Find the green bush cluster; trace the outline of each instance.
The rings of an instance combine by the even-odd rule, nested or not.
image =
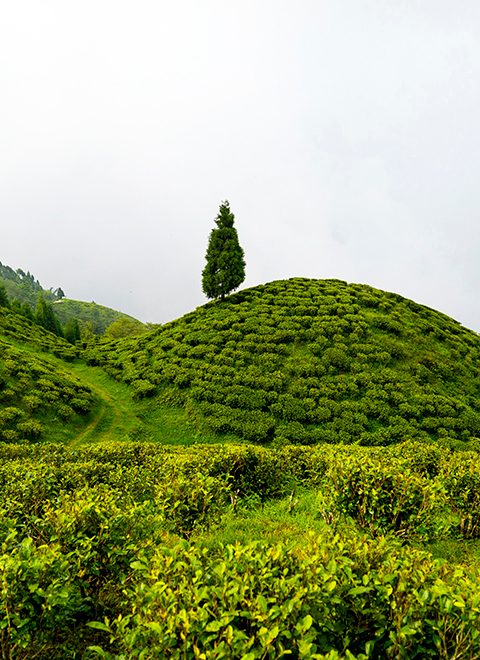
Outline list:
[[[448,438],[465,442],[480,435],[480,407],[478,401],[480,342],[478,336],[441,314],[403,298],[367,287],[333,280],[292,280],[272,283],[234,294],[222,303],[211,303],[142,337],[102,343],[86,351],[90,364],[101,364],[110,375],[131,384],[136,397],[157,396],[164,402],[187,405],[200,429],[235,435],[248,441],[311,444],[321,442],[387,445],[411,438],[421,440]]]
[[[15,343],[20,342],[28,345],[38,350],[53,354],[55,356],[69,362],[75,359],[78,355],[78,349],[59,337],[43,328],[32,321],[9,309],[4,307],[0,307],[0,335],[4,338]]]
[[[479,614],[480,596],[474,582],[461,569],[454,572],[440,568],[424,553],[411,549],[394,547],[384,540],[375,543],[365,538],[327,536],[323,538],[307,537],[302,551],[291,551],[283,544],[261,546],[257,544],[219,546],[213,554],[209,548],[185,544],[159,548],[149,562],[134,562],[139,581],[127,593],[130,609],[125,615],[92,624],[96,629],[104,631],[108,640],[94,648],[100,657],[110,659],[118,657],[141,658],[171,657],[176,658],[234,658],[249,660],[290,656],[303,659],[338,658],[475,658],[480,651]]]
[[[335,496],[335,503],[339,510],[350,516],[363,528],[374,534],[392,533],[401,538],[419,537],[436,538],[446,531],[451,523],[449,512],[449,505],[443,483],[438,479],[431,479],[414,471],[406,470],[404,461],[390,456],[383,457],[358,454],[351,456],[339,452],[331,466],[329,472]]]
[[[287,653],[299,658],[453,657],[476,658],[480,652],[480,604],[476,578],[460,568],[434,562],[430,555],[408,546],[409,540],[478,538],[478,454],[411,442],[386,449],[321,445],[314,448],[287,445],[272,450],[252,445],[170,447],[139,443],[111,443],[70,449],[63,445],[0,444],[0,646],[4,658],[64,658],[85,657],[275,658]],[[326,524],[302,535],[300,542],[213,543],[206,538],[222,528],[223,520],[274,500],[286,500],[292,525],[295,518],[296,494],[307,489],[321,496],[313,499],[313,516]]]
[[[0,343],[0,441],[7,442],[36,441],[45,436],[45,428],[52,425],[62,426],[67,422],[73,423],[90,412],[95,402],[92,391],[72,376],[58,368],[54,368],[40,357],[26,350],[18,349],[6,343]]]

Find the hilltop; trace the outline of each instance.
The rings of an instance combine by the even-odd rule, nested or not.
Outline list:
[[[467,442],[480,435],[480,405],[478,400],[480,343],[478,335],[447,316],[398,295],[363,285],[334,280],[311,280],[298,278],[246,289],[221,302],[212,302],[183,317],[138,338],[103,342],[86,353],[90,364],[100,364],[110,375],[129,384],[137,397],[155,397],[157,402],[183,405],[195,427],[255,442],[296,443],[359,443],[365,445],[385,445],[407,439]]]

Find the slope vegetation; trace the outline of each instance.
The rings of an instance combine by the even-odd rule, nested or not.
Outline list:
[[[29,305],[34,312],[39,295],[56,305],[54,310],[63,326],[69,319],[76,319],[84,323],[89,323],[93,332],[102,335],[110,324],[120,319],[128,319],[137,323],[141,329],[142,324],[131,316],[93,302],[88,302],[66,299],[61,288],[47,290],[43,288],[39,281],[29,272],[25,273],[22,269],[15,270],[9,266],[0,263],[0,285],[4,286],[8,297],[10,301],[16,300],[20,303]]]
[[[0,442],[63,442],[74,444],[133,438],[169,443],[188,444],[196,440],[197,433],[188,420],[185,410],[181,407],[157,406],[151,411],[151,401],[132,401],[132,388],[110,378],[103,370],[90,367],[80,360],[81,348],[70,344],[8,308],[0,310]]]
[[[70,318],[75,318],[80,321],[91,324],[92,331],[96,334],[103,334],[108,327],[114,322],[120,319],[127,319],[138,324],[139,328],[143,328],[143,324],[130,316],[107,307],[98,304],[94,302],[89,303],[70,299],[64,298],[54,301],[54,311],[63,325]]]
[[[348,446],[266,448],[247,446],[172,448],[146,443],[104,443],[71,449],[62,445],[21,446],[0,444],[0,570],[0,647],[4,660],[51,660],[145,658],[244,660],[284,658],[338,660],[426,658],[474,660],[480,657],[480,607],[478,555],[471,567],[437,561],[421,548],[439,542],[477,549],[480,530],[479,464],[476,452],[455,452],[417,442],[380,449]]]
[[[233,435],[248,441],[309,444],[321,442],[384,445],[407,439],[458,441],[466,442],[480,435],[480,405],[478,401],[480,338],[447,316],[399,296],[362,285],[333,280],[294,279],[270,283],[237,293],[225,301],[211,303],[142,337],[101,343],[88,351],[89,362],[102,365],[110,375],[131,385],[136,397],[157,397],[160,403],[183,404],[196,428]]]
[[[91,388],[71,373],[68,363],[76,357],[76,349],[60,338],[5,308],[0,308],[0,442],[29,442],[44,439],[66,441],[80,433],[97,405],[97,400]]]

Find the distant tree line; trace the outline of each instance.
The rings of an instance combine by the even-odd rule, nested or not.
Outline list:
[[[37,302],[35,309],[27,302],[22,302],[14,297],[10,302],[5,286],[0,283],[0,307],[8,308],[58,336],[64,338],[68,341],[73,344],[81,338],[80,322],[75,318],[69,318],[63,326],[54,311],[53,306],[50,301],[46,300],[42,290],[38,295]]]
[[[17,298],[10,298],[4,285],[0,281],[0,308],[7,308],[73,344],[80,340],[91,340],[100,335],[113,339],[140,334],[151,328],[149,324],[143,324],[139,321],[127,316],[121,316],[108,324],[106,328],[102,323],[98,306],[93,304],[88,308],[89,316],[88,320],[84,318],[78,318],[72,314],[65,319],[63,324],[55,312],[54,305],[48,296],[49,292],[40,288],[35,307],[26,301],[22,301]],[[65,295],[61,289],[54,291],[56,300],[60,300]]]

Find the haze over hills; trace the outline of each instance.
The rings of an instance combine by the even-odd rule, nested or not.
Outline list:
[[[61,287],[54,289],[44,289],[38,280],[30,272],[19,269],[14,269],[0,262],[0,285],[4,286],[10,300],[29,305],[34,313],[39,296],[42,296],[45,300],[55,304],[55,314],[63,326],[70,319],[75,319],[81,323],[88,324],[91,330],[96,334],[103,334],[109,325],[121,319],[127,319],[140,325],[140,321],[124,313],[96,303],[67,299]]]

